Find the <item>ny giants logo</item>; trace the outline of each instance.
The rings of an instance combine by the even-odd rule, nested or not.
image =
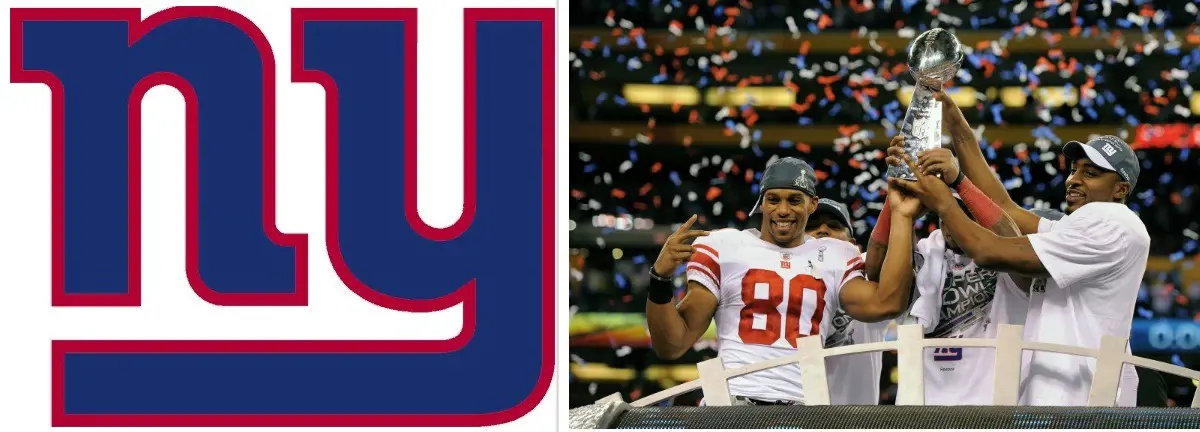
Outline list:
[[[464,208],[460,219],[448,228],[429,227],[417,216],[416,185],[417,10],[413,9],[293,9],[291,81],[318,83],[326,91],[326,246],[336,274],[353,293],[378,307],[408,312],[431,312],[462,304],[462,331],[449,340],[55,340],[52,344],[53,426],[304,426],[487,425],[508,422],[529,412],[547,392],[553,367],[553,9],[465,9]],[[52,302],[59,307],[141,306],[141,98],[156,85],[169,85],[183,94],[186,106],[186,277],[197,296],[218,307],[303,307],[308,305],[308,235],[279,232],[275,215],[276,67],[271,45],[253,22],[231,10],[214,7],[176,7],[141,20],[139,9],[12,9],[11,14],[11,81],[46,84],[52,93]],[[455,125],[459,112],[421,114],[442,116]],[[485,391],[465,393],[464,387],[488,383]],[[538,218],[512,208],[538,212]]]
[[[958,361],[963,359],[963,352],[961,347],[936,347],[933,352],[933,357],[934,361]],[[956,336],[952,336],[952,338],[962,338],[961,334]]]

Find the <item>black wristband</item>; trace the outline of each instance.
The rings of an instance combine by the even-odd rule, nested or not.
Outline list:
[[[669,279],[662,279],[651,270],[651,278],[647,290],[647,297],[649,301],[658,304],[668,304],[673,300],[675,287],[673,282]]]
[[[962,182],[965,178],[964,172],[960,169],[960,171],[958,175],[948,186],[952,189],[956,189]]]

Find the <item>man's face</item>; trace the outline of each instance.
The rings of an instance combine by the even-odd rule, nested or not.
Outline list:
[[[852,243],[856,243],[851,233],[850,227],[846,226],[839,218],[834,215],[827,212],[819,212],[811,216],[808,220],[805,231],[809,235],[816,238],[825,238],[830,237],[846,241]]]
[[[1089,159],[1078,159],[1072,163],[1070,173],[1066,183],[1066,200],[1068,204],[1067,213],[1070,213],[1088,203],[1095,202],[1115,202],[1120,201],[1130,193],[1130,184],[1122,180],[1116,172],[1106,170],[1094,164]]]
[[[797,190],[783,189],[772,189],[765,192],[761,206],[763,218],[761,231],[769,236],[769,241],[783,247],[794,247],[802,243],[803,235],[802,227],[807,223],[809,215],[816,209],[817,199]]]

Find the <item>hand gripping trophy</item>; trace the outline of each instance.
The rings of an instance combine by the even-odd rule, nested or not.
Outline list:
[[[944,83],[953,78],[959,69],[963,56],[961,44],[950,31],[939,28],[935,28],[918,35],[911,45],[908,52],[908,62],[909,70],[916,82],[914,92],[901,127],[901,132],[905,138],[905,151],[915,159],[921,151],[941,147],[941,103],[932,97],[933,93],[942,89]],[[887,177],[915,180],[915,175],[905,166],[894,166],[888,165]]]

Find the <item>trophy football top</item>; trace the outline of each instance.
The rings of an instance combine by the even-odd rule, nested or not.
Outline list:
[[[938,88],[945,82],[951,79],[957,72],[964,55],[961,44],[950,31],[939,28],[935,28],[927,31],[917,36],[909,47],[908,58],[909,69],[918,82]]]

